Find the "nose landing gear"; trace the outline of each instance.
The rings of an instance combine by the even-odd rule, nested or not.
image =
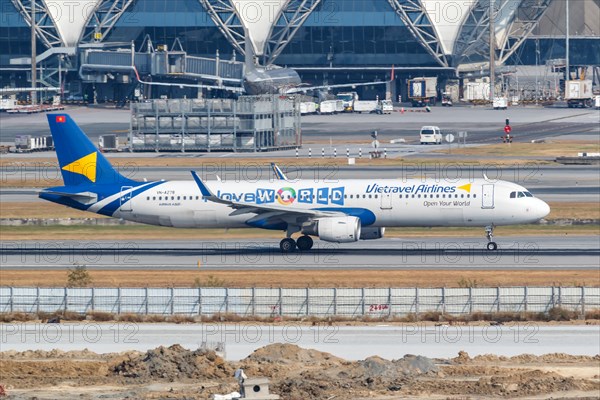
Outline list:
[[[494,227],[495,226],[491,225],[485,227],[486,236],[488,240],[487,249],[489,251],[496,251],[498,247],[496,242],[493,241],[493,233]]]

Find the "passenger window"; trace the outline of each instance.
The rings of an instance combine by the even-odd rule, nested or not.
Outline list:
[[[177,200],[180,200],[181,199],[180,196],[177,196]]]
[[[476,194],[473,194],[473,198],[476,198]]]
[[[154,197],[153,195],[152,200],[155,201],[156,199],[155,195]]]
[[[510,194],[510,198],[516,198],[516,192],[511,192]]]
[[[199,200],[199,196],[196,196],[196,200]]]
[[[402,199],[403,197],[402,193],[401,195],[400,193],[399,198]]]
[[[370,193],[369,196],[368,196],[370,200],[372,197],[372,195]]]
[[[374,194],[374,198],[377,199],[378,197],[377,193],[375,196]]]
[[[162,196],[159,196],[159,201],[162,201]]]
[[[148,202],[150,199],[149,195],[146,199]]]
[[[421,197],[420,193],[419,195],[417,195],[418,198],[422,198]]]

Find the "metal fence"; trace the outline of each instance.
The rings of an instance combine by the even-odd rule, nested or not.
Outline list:
[[[118,314],[126,313],[172,315],[176,314],[209,316],[217,314],[228,313],[244,316],[283,316],[294,317],[309,316],[324,317],[333,316],[356,317],[368,316],[375,317],[417,315],[428,312],[437,312],[454,315],[469,314],[475,312],[546,312],[552,308],[559,307],[583,313],[587,311],[600,308],[600,288],[590,287],[507,287],[485,288],[259,288],[52,288],[20,287],[0,287],[0,312],[22,312],[29,313],[67,311],[81,313],[96,311]]]

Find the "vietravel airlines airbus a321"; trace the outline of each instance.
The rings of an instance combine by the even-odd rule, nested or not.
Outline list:
[[[193,171],[193,180],[140,182],[129,179],[118,173],[67,114],[49,114],[48,118],[65,186],[46,188],[38,194],[41,198],[70,207],[139,223],[178,228],[259,228],[286,232],[280,243],[281,252],[308,251],[313,247],[313,236],[327,242],[346,243],[383,238],[386,227],[453,227],[482,226],[488,237],[487,250],[497,250],[497,245],[493,240],[494,226],[533,223],[547,216],[550,210],[548,204],[532,195],[526,188],[510,182],[476,179],[447,183],[442,183],[433,179],[357,179],[339,180],[334,183],[307,181],[288,181],[278,168],[274,167],[279,179],[248,183],[213,181],[205,182]],[[295,240],[291,237],[297,233],[301,235]]]

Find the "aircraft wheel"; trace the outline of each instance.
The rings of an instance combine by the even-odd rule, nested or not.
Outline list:
[[[307,251],[311,249],[313,246],[313,239],[309,236],[305,235],[298,238],[297,242],[297,246],[299,250],[303,251]]]
[[[498,246],[497,247],[497,243],[493,242],[489,242],[487,245],[487,250],[492,251],[496,251]]]
[[[293,239],[289,238],[286,238],[280,241],[280,249],[283,253],[287,253],[292,252],[296,249],[296,243]]]

